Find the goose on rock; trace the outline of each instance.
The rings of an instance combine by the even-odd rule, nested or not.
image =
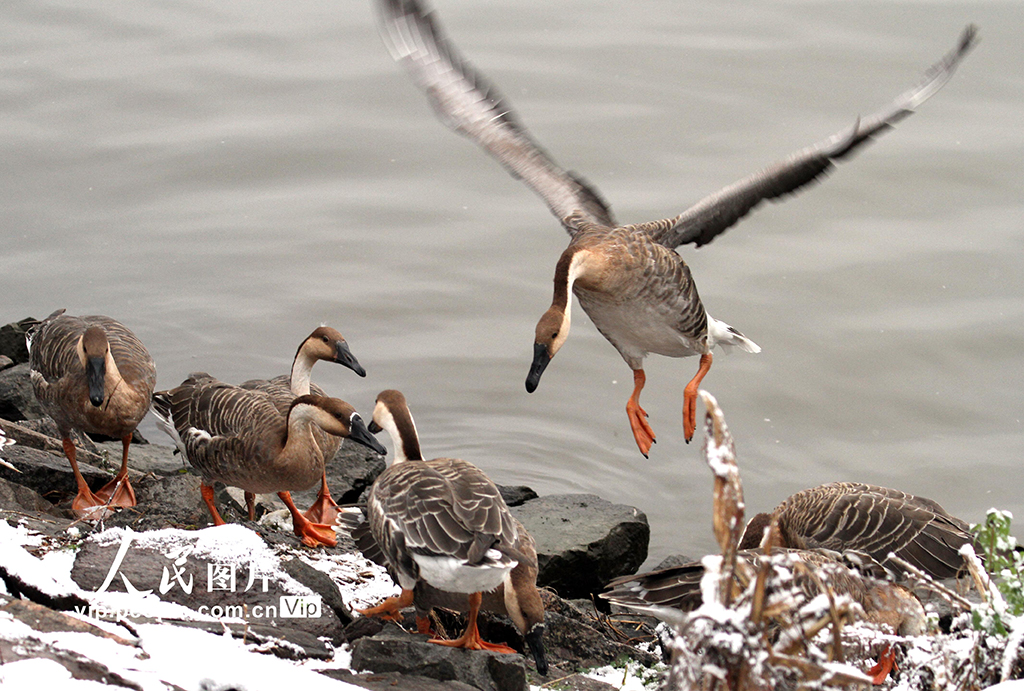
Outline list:
[[[899,574],[904,570],[888,558],[892,553],[937,580],[964,575],[966,566],[959,549],[968,543],[977,548],[976,541],[967,523],[947,512],[935,501],[889,488],[854,482],[835,482],[800,491],[787,498],[771,514],[757,513],[747,524],[739,549],[751,549],[762,546],[802,549],[821,549],[862,553]],[[769,538],[766,529],[774,518],[779,529],[771,533],[771,545],[763,544]]]
[[[312,393],[321,396],[327,396],[323,389],[311,383],[311,371],[316,362],[320,360],[337,363],[349,368],[361,377],[366,377],[366,372],[354,356],[341,333],[330,327],[321,324],[300,345],[295,355],[290,374],[278,376],[268,380],[253,379],[242,383],[241,388],[263,391],[268,394],[282,415],[286,416],[293,400],[298,397]],[[339,509],[330,494],[325,470],[317,497],[310,509],[303,513],[312,523],[333,524],[338,517]],[[327,464],[333,459],[341,445],[341,438],[314,427],[313,434]],[[250,520],[255,519],[255,495],[247,492],[245,498]]]
[[[35,395],[44,409],[55,421],[62,438],[64,452],[72,467],[79,488],[71,508],[85,518],[100,518],[105,512],[105,507],[131,507],[137,504],[128,476],[129,445],[134,431],[149,409],[156,378],[155,365],[143,343],[123,324],[106,316],[70,317],[62,308],[28,331],[27,342],[30,358],[30,378]],[[121,440],[123,449],[121,465],[113,480],[96,492],[91,491],[78,468],[75,447],[70,436],[72,430],[109,436]]]
[[[324,469],[324,455],[313,434],[315,427],[329,434],[352,439],[383,455],[387,451],[368,431],[361,418],[351,405],[341,400],[311,394],[293,398],[286,417],[282,417],[271,395],[263,391],[247,389],[221,382],[205,373],[195,373],[174,389],[153,394],[153,407],[162,427],[190,463],[202,476],[201,491],[216,526],[225,524],[215,506],[213,484],[218,481],[255,494],[276,492],[291,512],[295,533],[309,546],[337,544],[332,526],[310,522],[300,513],[291,498],[290,492],[308,489],[321,479]]]
[[[483,641],[477,629],[477,617],[486,593],[502,588],[500,602],[488,597],[489,608],[504,608],[524,635],[542,675],[547,671],[543,648],[543,607],[536,589],[536,555],[531,538],[512,515],[493,482],[477,467],[461,459],[445,458],[422,460],[416,427],[403,394],[392,389],[379,393],[369,430],[387,430],[395,443],[394,463],[380,475],[371,488],[366,509],[370,533],[402,590],[401,596],[389,598],[379,605],[360,612],[367,616],[396,617],[400,609],[416,604],[421,613],[437,603],[469,613],[465,632],[455,641],[432,639],[433,643],[470,649],[515,652],[509,647]],[[420,617],[419,628],[425,631],[425,620]]]
[[[698,371],[684,389],[683,422],[686,441],[694,434],[696,391],[711,366],[714,345],[736,346],[750,353],[761,349],[733,327],[710,316],[702,304],[688,266],[674,249],[684,244],[706,245],[765,200],[778,200],[823,177],[839,161],[894,126],[942,87],[975,42],[975,27],[967,27],[957,47],[925,74],[924,80],[878,112],[855,120],[853,125],[703,199],[673,218],[620,226],[600,194],[578,176],[559,167],[531,137],[502,96],[459,53],[418,0],[379,0],[382,36],[394,58],[404,64],[441,119],[448,127],[472,139],[541,197],[572,239],[556,264],[552,304],[536,325],[533,359],[526,382],[527,392],[534,392],[546,367],[568,338],[573,293],[600,333],[615,347],[634,373],[634,388],[625,408],[638,449],[646,456],[656,437],[638,400],[646,381],[642,362],[650,352],[672,357],[701,356]]]

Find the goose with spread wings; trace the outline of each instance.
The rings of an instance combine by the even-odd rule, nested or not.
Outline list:
[[[379,0],[382,36],[394,58],[404,65],[442,120],[450,128],[472,139],[541,197],[572,239],[556,264],[552,304],[536,325],[533,360],[526,381],[527,392],[534,392],[545,369],[566,340],[570,329],[571,293],[575,295],[599,331],[610,341],[633,371],[635,385],[625,408],[639,450],[646,456],[656,438],[638,399],[646,381],[642,362],[650,352],[672,357],[700,355],[699,370],[684,389],[683,424],[687,442],[695,430],[696,391],[712,362],[714,345],[735,346],[754,354],[761,349],[733,327],[710,316],[702,304],[689,268],[674,249],[685,244],[706,245],[765,200],[777,200],[823,177],[835,164],[906,117],[946,83],[976,40],[977,32],[972,25],[964,31],[956,48],[927,71],[922,81],[876,113],[857,119],[849,127],[703,199],[676,216],[661,220],[620,226],[600,194],[582,178],[561,168],[528,134],[504,97],[460,55],[443,33],[435,17],[416,0]]]

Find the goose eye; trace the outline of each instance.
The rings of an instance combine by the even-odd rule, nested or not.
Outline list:
[[[329,338],[325,336],[322,336],[322,339],[323,343],[328,344],[329,344]]]
[[[558,334],[558,331],[556,331],[551,334],[551,338],[553,339],[557,338]]]

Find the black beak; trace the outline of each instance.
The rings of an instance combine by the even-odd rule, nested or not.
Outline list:
[[[105,357],[89,357],[86,362],[86,371],[89,393],[89,399],[92,405],[99,408],[103,403],[104,399],[105,361]]]
[[[335,362],[344,365],[352,370],[361,377],[365,377],[366,373],[364,369],[352,354],[346,341],[339,341],[335,343]]]
[[[534,392],[539,384],[541,376],[551,360],[546,346],[539,343],[535,343],[533,360],[526,382],[526,389],[528,393]]]
[[[368,431],[372,434],[377,434],[384,430],[372,419],[367,426]]]
[[[373,450],[382,456],[386,455],[387,451],[369,431],[361,419],[358,415],[353,415],[350,421],[350,430],[348,438],[353,440]]]
[[[546,660],[543,642],[544,625],[539,623],[531,628],[529,632],[524,637],[528,647],[535,661],[538,673],[542,676],[547,676],[548,672],[548,665]]]

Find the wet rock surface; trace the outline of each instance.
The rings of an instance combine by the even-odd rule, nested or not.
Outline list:
[[[512,508],[512,512],[526,527],[536,542],[539,570],[538,585],[550,587],[565,598],[586,598],[601,591],[606,583],[616,577],[634,573],[646,559],[650,533],[646,516],[636,508],[609,502],[595,495],[585,494],[541,496]]]

